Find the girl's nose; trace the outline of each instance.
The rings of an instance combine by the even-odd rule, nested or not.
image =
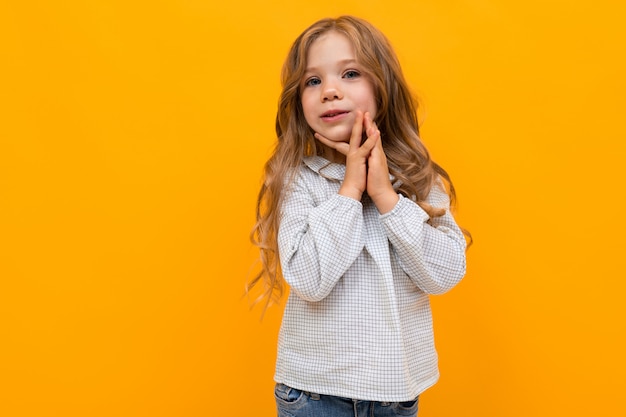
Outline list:
[[[324,87],[323,92],[321,98],[323,103],[324,102],[332,100],[341,99],[343,98],[343,94],[334,86],[329,86],[325,88]]]

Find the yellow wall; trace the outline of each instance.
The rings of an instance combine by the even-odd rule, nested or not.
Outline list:
[[[422,397],[420,416],[626,416],[623,399],[625,362],[624,198],[626,63],[623,1],[439,1],[283,1],[118,0],[7,2],[0,3],[0,416],[273,416],[272,375],[280,308],[273,308],[262,323],[240,298],[245,277],[256,255],[248,240],[262,165],[271,148],[280,66],[292,39],[317,18],[349,13],[368,18],[389,36],[422,103],[423,135],[434,157],[454,176],[460,200],[458,220],[473,232],[476,243],[469,253],[468,277],[449,294],[433,299],[442,380]]]

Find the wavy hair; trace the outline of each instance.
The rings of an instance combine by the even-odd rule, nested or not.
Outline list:
[[[264,179],[258,195],[256,210],[256,221],[251,234],[251,240],[260,250],[261,271],[248,282],[247,290],[263,282],[262,293],[255,303],[265,298],[264,311],[271,302],[280,299],[284,290],[284,282],[280,269],[277,239],[283,192],[291,183],[304,157],[319,153],[321,148],[316,142],[313,131],[306,122],[301,103],[301,87],[307,64],[306,59],[311,45],[322,35],[330,31],[335,31],[346,36],[353,44],[357,60],[373,82],[377,108],[375,121],[381,133],[383,148],[387,158],[390,173],[399,184],[398,191],[418,204],[432,217],[442,216],[446,209],[431,207],[424,201],[439,177],[445,179],[452,206],[456,199],[454,187],[447,172],[432,160],[426,148],[420,139],[417,115],[417,103],[411,93],[391,44],[381,32],[368,22],[352,16],[341,16],[335,19],[327,18],[310,25],[292,44],[281,72],[282,90],[279,100],[275,126],[277,141],[272,154],[264,167]]]

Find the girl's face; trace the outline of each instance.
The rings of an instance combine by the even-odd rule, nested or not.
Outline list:
[[[357,63],[353,45],[346,36],[335,31],[329,31],[321,36],[312,43],[307,56],[307,67],[301,86],[301,101],[305,118],[309,126],[316,132],[333,141],[340,142],[348,142],[350,138],[357,111],[368,112],[375,118],[377,110],[373,83],[363,70],[361,65]]]

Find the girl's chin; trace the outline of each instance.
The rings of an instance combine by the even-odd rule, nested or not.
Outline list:
[[[328,139],[333,142],[339,143],[342,142],[349,143],[350,137],[349,135],[330,135],[328,136],[324,136]]]

